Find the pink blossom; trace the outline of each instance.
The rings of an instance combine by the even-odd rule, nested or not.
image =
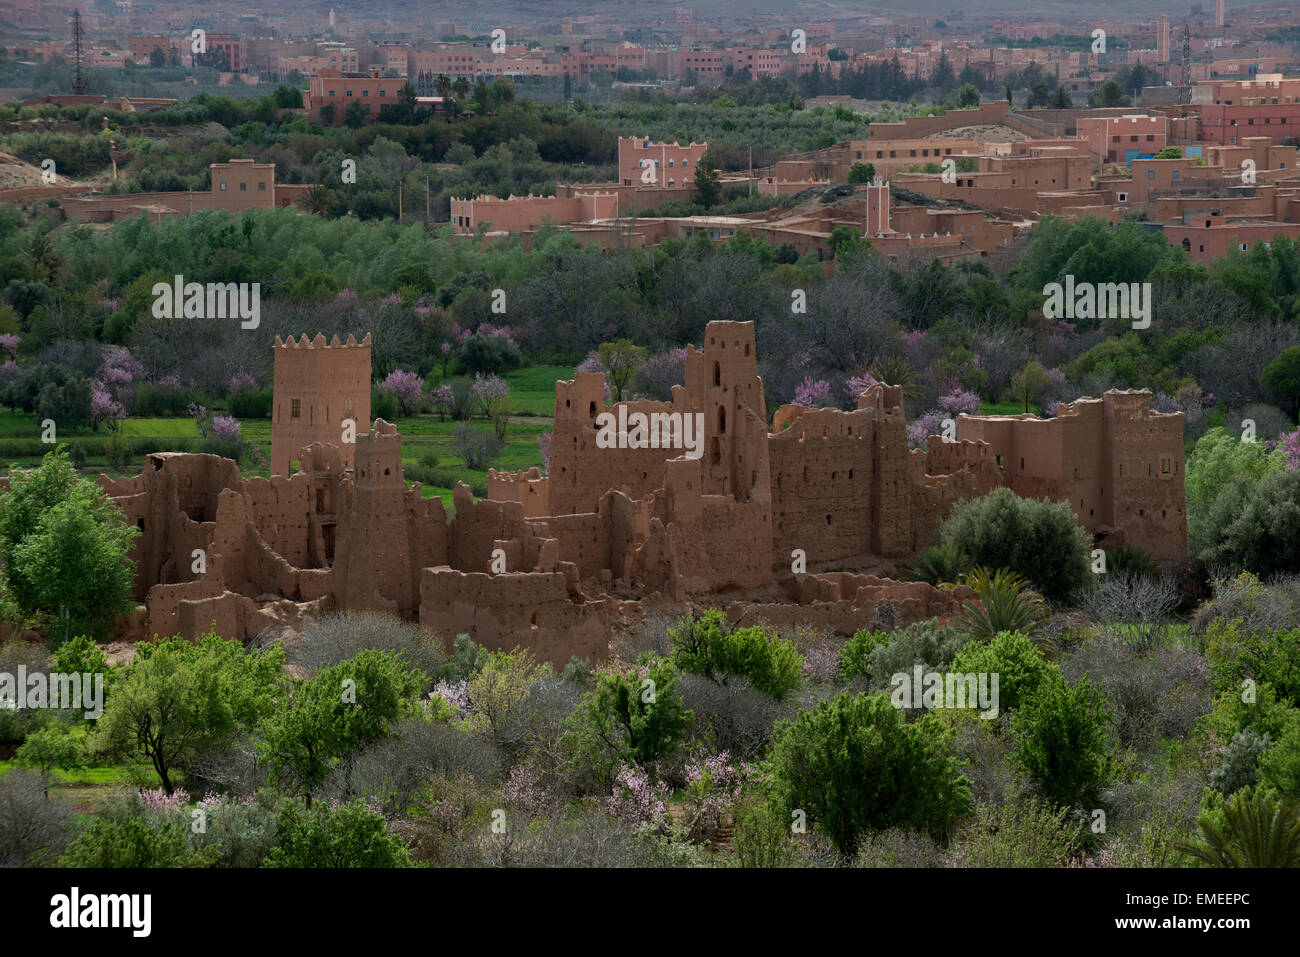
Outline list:
[[[20,337],[18,334],[6,334],[0,335],[0,348],[9,353],[12,357],[16,352]]]
[[[850,377],[846,383],[844,389],[849,398],[855,402],[869,386],[877,384],[877,380],[868,372],[863,373]]]
[[[183,807],[190,803],[190,795],[183,789],[177,788],[169,796],[163,788],[143,789],[139,792],[140,799],[149,810],[157,812],[167,811]]]
[[[256,389],[257,383],[253,376],[244,371],[240,371],[231,376],[228,382],[228,390],[233,392],[243,388]]]
[[[212,419],[212,433],[215,438],[230,441],[237,441],[241,439],[241,423],[231,416],[218,416]]]
[[[953,417],[963,413],[971,415],[977,414],[980,409],[980,397],[973,392],[958,390],[950,393],[939,398],[938,403],[941,410],[946,412]]]
[[[828,403],[830,395],[830,384],[825,380],[815,380],[809,376],[796,388],[793,400],[795,404],[815,408],[822,408]]]
[[[552,432],[545,432],[537,435],[539,450],[542,460],[542,472],[548,474],[549,472],[549,458],[552,436]]]
[[[635,766],[623,765],[618,772],[611,795],[607,798],[606,807],[610,814],[635,826],[662,828],[666,827],[667,800],[671,792],[663,782],[651,782],[649,775],[643,770]]]
[[[418,402],[423,392],[424,379],[416,373],[396,369],[387,376],[380,386],[394,393],[401,404],[404,414],[408,414]]]
[[[916,419],[914,423],[907,427],[907,437],[909,446],[917,448],[926,448],[928,436],[938,434],[942,426],[943,420],[946,416],[938,410],[931,410]]]

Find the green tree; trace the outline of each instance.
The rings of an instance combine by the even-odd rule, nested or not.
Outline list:
[[[940,540],[969,556],[973,563],[989,568],[1007,568],[1027,578],[1047,599],[1063,602],[1088,579],[1092,541],[1087,531],[1078,525],[1068,503],[1025,499],[1003,486],[983,497],[958,503],[939,530]]]
[[[868,184],[874,181],[875,175],[875,170],[874,165],[869,163],[855,162],[850,168],[847,181],[851,184]]]
[[[358,798],[334,810],[321,806],[303,808],[295,802],[286,802],[278,814],[278,841],[264,861],[264,866],[275,868],[393,868],[414,866],[405,844],[390,832],[382,815],[367,808]]]
[[[586,693],[568,721],[563,744],[580,760],[585,760],[602,783],[610,782],[620,764],[648,762],[674,751],[695,714],[685,708],[676,692],[679,669],[670,661],[648,653],[640,657],[633,674],[613,673],[601,675],[594,689]]]
[[[160,68],[166,65],[166,55],[160,46],[155,46],[149,54],[149,58],[150,66],[154,68]]]
[[[1165,159],[1178,159],[1183,158],[1183,151],[1181,147],[1168,147],[1164,148],[1157,153],[1154,158],[1162,160]]]
[[[1266,366],[1260,377],[1260,383],[1276,404],[1283,409],[1294,419],[1300,416],[1300,346],[1293,346],[1284,350]]]
[[[721,198],[721,185],[718,173],[710,157],[706,154],[697,165],[694,177],[694,183],[697,193],[695,201],[706,209],[710,209],[718,204]]]
[[[364,105],[357,99],[355,99],[346,106],[344,113],[344,122],[347,127],[355,129],[361,126],[365,123],[367,116]]]
[[[38,468],[28,471],[11,469],[9,490],[0,492],[0,564],[6,599],[21,617],[36,616],[57,622],[55,636],[64,641],[76,634],[101,634],[110,627],[115,616],[133,607],[134,564],[126,555],[139,531],[126,523],[120,510],[93,481],[78,476],[64,448],[46,454]]]
[[[1089,96],[1088,104],[1090,108],[1105,108],[1124,107],[1130,105],[1130,99],[1113,79],[1109,79]]]
[[[1270,472],[1254,484],[1244,477],[1239,477],[1217,497],[1207,513],[1203,531],[1207,543],[1198,556],[1207,564],[1247,570],[1262,576],[1300,571],[1300,470],[1286,470]]]
[[[782,638],[761,627],[731,629],[720,611],[711,608],[698,618],[684,617],[667,631],[672,644],[672,661],[684,671],[705,676],[717,683],[725,683],[727,675],[739,675],[750,679],[754,688],[777,699],[784,698],[801,684],[803,659],[793,642]]]
[[[1222,427],[1212,427],[1200,438],[1186,462],[1185,477],[1186,508],[1188,527],[1189,553],[1193,558],[1202,558],[1205,549],[1217,541],[1217,530],[1212,531],[1208,524],[1211,508],[1219,497],[1240,479],[1244,480],[1242,488],[1249,488],[1266,475],[1284,468],[1284,452],[1270,452],[1262,441],[1242,441]]]
[[[59,866],[71,868],[191,868],[213,866],[220,850],[214,845],[196,851],[189,843],[188,817],[180,815],[160,816],[151,820],[137,797],[136,798],[97,812],[69,845],[59,861]]]
[[[176,787],[175,774],[186,769],[197,755],[227,742],[232,736],[250,730],[271,706],[273,694],[280,684],[284,652],[279,644],[260,652],[245,653],[241,645],[211,633],[194,644],[179,638],[137,644],[135,660],[120,674],[91,741],[93,749],[110,756],[138,755],[149,761],[169,795]]]
[[[970,109],[977,108],[981,102],[981,95],[977,86],[972,83],[966,83],[959,88],[956,97],[956,104],[958,108],[965,109]]]
[[[429,679],[420,672],[409,668],[398,655],[373,649],[360,652],[355,658],[322,670],[309,680],[294,682],[287,699],[263,719],[256,747],[260,759],[267,764],[272,780],[284,783],[292,792],[302,794],[310,805],[314,791],[362,745],[387,737],[396,719],[417,713],[416,697]]]
[[[1025,413],[1029,412],[1031,403],[1036,402],[1038,397],[1050,383],[1050,379],[1042,365],[1037,360],[1030,360],[1021,370],[1012,377],[1010,388],[1012,396],[1019,401],[1023,402]]]
[[[851,856],[866,832],[898,827],[928,832],[937,839],[947,838],[958,818],[971,810],[969,785],[947,750],[948,736],[930,717],[909,724],[885,695],[844,694],[776,724],[770,759],[773,778],[772,798],[787,822],[800,809],[826,833],[843,856]]]
[[[1069,686],[1058,671],[1053,670],[1043,678],[1012,715],[1012,731],[1016,738],[1015,760],[1051,801],[1059,806],[1093,808],[1099,806],[1102,790],[1111,776],[1113,761],[1110,737],[1112,711],[1104,691],[1085,678]]]
[[[1064,110],[1073,108],[1073,102],[1066,88],[1062,85],[1058,85],[1053,99],[1051,105],[1052,109],[1059,109]]]
[[[54,769],[72,770],[84,766],[84,752],[76,735],[66,726],[52,725],[37,730],[29,734],[14,755],[14,761],[17,765],[38,770],[41,776],[45,796],[48,800],[50,782]]]
[[[1022,576],[1007,568],[1000,568],[993,571],[980,567],[967,574],[963,583],[975,591],[978,601],[963,601],[966,631],[976,639],[989,640],[1001,632],[1011,631],[1032,634],[1037,631],[1049,612],[1041,598],[1029,588],[1028,583]]]
[[[632,340],[624,338],[614,342],[601,343],[597,351],[597,357],[609,385],[614,394],[614,401],[619,402],[624,400],[626,390],[637,372],[648,358],[648,350],[644,347],[635,345]]]

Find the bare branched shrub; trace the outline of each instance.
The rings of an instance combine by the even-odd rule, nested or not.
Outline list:
[[[627,661],[634,661],[643,653],[648,651],[665,656],[670,655],[672,648],[672,642],[668,635],[668,631],[681,617],[680,613],[653,612],[645,620],[615,633],[610,646],[617,655]]]
[[[944,849],[937,844],[927,835],[903,829],[892,829],[873,834],[862,843],[853,861],[853,866],[861,868],[930,868],[948,866],[947,857]]]
[[[70,803],[60,797],[45,798],[42,775],[21,769],[13,769],[0,778],[0,867],[25,867],[49,864],[55,860],[71,838],[71,823],[75,812]]]
[[[740,760],[752,760],[766,749],[775,721],[794,713],[796,706],[789,702],[781,702],[750,687],[749,683],[743,676],[729,676],[726,684],[718,684],[704,677],[684,672],[680,677],[677,688],[685,707],[695,712],[690,737],[709,742],[719,751],[726,750]]]
[[[1005,723],[1005,717],[994,720],[971,719],[959,722],[953,742],[953,753],[962,764],[962,773],[970,781],[972,797],[975,804],[999,806],[1019,799],[1026,791],[1025,781],[1015,773],[1011,759],[1015,741],[1008,733],[998,733],[998,723]]]
[[[491,780],[500,772],[500,755],[490,742],[455,725],[413,717],[398,720],[391,736],[375,742],[349,757],[324,785],[322,796],[346,801],[356,797],[376,801],[386,816],[405,813],[432,776],[441,775],[454,778],[463,775],[477,781]]]
[[[1116,723],[1121,742],[1138,748],[1154,746],[1161,737],[1186,737],[1200,716],[1209,712],[1211,704],[1207,664],[1204,656],[1194,649],[1169,643],[1144,649],[1131,643],[1118,632],[1100,634],[1080,644],[1073,654],[1060,660],[1062,672],[1071,683],[1087,675],[1104,688],[1116,708]]]
[[[1121,624],[1129,626],[1137,643],[1143,646],[1148,646],[1179,603],[1179,594],[1176,581],[1171,578],[1122,572],[1108,576],[1094,587],[1082,592],[1081,607],[1095,620],[1108,624]]]
[[[1265,583],[1249,573],[1235,576],[1215,575],[1213,583],[1214,598],[1199,606],[1189,628],[1194,635],[1203,636],[1211,623],[1217,619],[1242,619],[1248,632],[1295,628],[1300,621],[1300,575],[1277,576]]]
[[[205,793],[210,790],[233,797],[244,798],[254,795],[268,783],[268,776],[265,768],[260,765],[250,739],[245,738],[199,753],[187,770],[187,787],[194,794]]]
[[[381,612],[365,611],[361,612],[340,612],[321,617],[307,625],[296,648],[289,655],[290,663],[302,667],[310,674],[354,657],[363,650],[377,650],[401,653],[406,663],[431,677],[449,658],[439,638],[417,624]]]

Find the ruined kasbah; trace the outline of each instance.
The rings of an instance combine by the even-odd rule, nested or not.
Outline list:
[[[875,621],[883,601],[899,624],[958,615],[971,589],[894,580],[897,567],[927,545],[953,503],[1006,486],[1022,496],[1064,500],[1099,544],[1140,546],[1165,559],[1182,559],[1185,546],[1183,414],[1154,412],[1145,391],[1108,392],[1100,398],[1080,398],[1046,421],[1030,415],[958,418],[954,440],[930,436],[927,450],[908,449],[901,387],[872,384],[851,411],[784,405],[768,422],[752,322],[711,322],[701,348],[688,348],[684,383],[673,388],[672,401],[607,403],[603,374],[583,372],[557,384],[549,472],[490,473],[488,498],[476,500],[464,484],[454,489],[452,513],[403,479],[399,431],[379,418],[368,431],[372,340],[276,339],[271,478],[243,477],[235,461],[208,454],[149,454],[143,474],[99,483],[141,532],[134,546],[138,608],[122,628],[124,638],[217,633],[243,642],[268,630],[284,634],[331,610],[379,610],[417,621],[447,642],[463,633],[490,649],[526,648],[561,667],[573,657],[605,660],[614,630],[639,618],[648,598],[678,606],[723,606],[729,618],[803,624],[848,636]]]

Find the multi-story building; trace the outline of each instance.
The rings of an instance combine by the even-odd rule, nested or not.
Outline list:
[[[1236,144],[1246,136],[1266,136],[1277,145],[1287,138],[1300,138],[1300,78],[1284,79],[1281,74],[1261,74],[1253,80],[1211,82],[1211,102],[1201,106],[1201,136],[1204,141],[1223,144]]]
[[[619,183],[623,185],[637,185],[671,187],[693,181],[696,168],[707,151],[707,143],[693,143],[688,144],[653,142],[649,138],[635,137],[619,137]]]
[[[333,106],[331,123],[336,126],[344,123],[349,106],[354,103],[360,103],[364,122],[377,122],[382,106],[397,103],[400,92],[407,82],[403,77],[380,77],[377,70],[367,74],[345,73],[330,69],[323,69],[310,79],[309,88],[304,97],[304,105],[312,122],[323,123],[329,106]]]

